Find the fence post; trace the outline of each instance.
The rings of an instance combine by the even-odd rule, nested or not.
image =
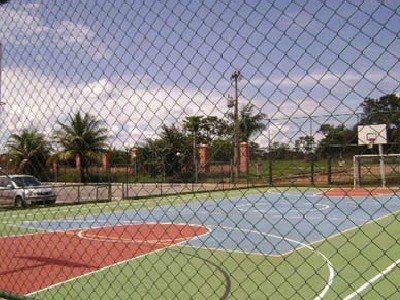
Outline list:
[[[272,185],[273,183],[273,176],[272,171],[273,173],[273,169],[272,166],[273,168],[272,161],[271,152],[269,152],[268,155],[268,173],[269,181],[269,185]]]
[[[332,156],[330,155],[328,155],[327,164],[327,181],[328,185],[331,185],[332,183]]]
[[[311,165],[310,164],[311,179],[310,177],[311,181],[311,185],[312,185],[316,184],[314,182],[314,155],[311,151],[310,154],[310,163]]]

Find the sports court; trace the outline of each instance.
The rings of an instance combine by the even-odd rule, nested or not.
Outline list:
[[[191,1],[174,0],[108,1],[0,0],[0,299],[86,300],[145,299],[153,300],[308,299],[323,300],[400,299],[400,0],[288,0],[254,1],[216,0]]]
[[[312,246],[318,242],[328,240],[345,232],[383,218],[400,211],[400,202],[397,195],[387,190],[371,195],[369,190],[354,192],[359,195],[349,195],[349,190],[328,190],[324,193],[267,191],[260,193],[172,205],[162,205],[155,208],[125,209],[108,213],[87,214],[83,217],[75,216],[64,219],[19,222],[13,225],[19,228],[26,228],[45,232],[2,238],[2,261],[10,263],[3,264],[0,279],[2,289],[12,292],[33,295],[41,291],[49,292],[56,287],[83,277],[95,277],[110,268],[147,256],[157,256],[160,251],[175,247],[209,250],[224,253],[234,253],[267,257],[284,257],[302,249],[308,250],[312,255],[317,257],[319,267],[324,269],[324,277],[319,279],[319,286],[315,296],[323,297],[328,294],[339,272],[325,254]],[[43,277],[39,275],[44,272],[49,275]],[[162,276],[156,280],[163,280]]]

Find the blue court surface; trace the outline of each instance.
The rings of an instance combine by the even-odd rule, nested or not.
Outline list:
[[[272,193],[268,193],[248,195],[229,199],[212,200],[175,205],[165,205],[150,209],[127,210],[111,213],[104,213],[66,220],[55,220],[28,222],[23,222],[20,226],[50,230],[64,231],[74,229],[137,223],[172,223],[197,224],[207,226],[211,231],[209,235],[186,242],[187,246],[200,247],[229,251],[235,251],[268,255],[281,255],[324,239],[344,231],[383,217],[400,210],[400,200],[398,195],[392,195],[352,197],[330,197],[318,194],[304,193]]]

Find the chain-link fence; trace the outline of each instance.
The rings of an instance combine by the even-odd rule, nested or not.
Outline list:
[[[400,2],[396,0],[340,1],[304,0],[254,1],[205,0],[201,1],[149,1],[106,0],[92,1],[9,0],[0,2],[0,43],[1,47],[0,158],[0,296],[9,299],[31,298],[42,299],[398,299],[400,295],[400,189],[399,185],[400,121]]]

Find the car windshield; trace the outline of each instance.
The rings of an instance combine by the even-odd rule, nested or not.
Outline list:
[[[35,177],[28,176],[24,177],[21,177],[13,178],[13,180],[18,187],[38,186],[42,185],[41,184]]]

